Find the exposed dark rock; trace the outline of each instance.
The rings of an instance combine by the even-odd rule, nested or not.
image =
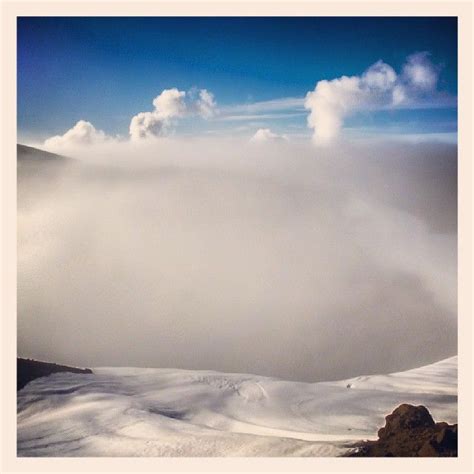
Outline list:
[[[386,417],[386,425],[378,431],[379,440],[375,441],[367,441],[358,446],[359,450],[350,456],[365,457],[457,457],[457,424],[451,425],[444,422],[435,423],[428,410],[423,406],[415,406],[407,404],[402,404]]]
[[[19,390],[31,381],[37,378],[47,376],[53,373],[62,372],[67,372],[89,374],[93,373],[90,369],[86,368],[85,369],[38,361],[30,359],[17,358],[17,390]]]

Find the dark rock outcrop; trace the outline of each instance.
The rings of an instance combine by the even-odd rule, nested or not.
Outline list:
[[[367,441],[358,446],[358,450],[350,456],[363,457],[457,457],[457,424],[451,425],[444,422],[435,423],[429,411],[423,406],[415,406],[407,404],[402,404],[386,417],[386,425],[378,431],[379,440],[375,441]]]
[[[67,372],[87,374],[92,374],[93,372],[87,368],[83,369],[79,368],[38,361],[30,359],[17,358],[17,390],[19,390],[31,381],[37,378],[47,376],[53,373],[62,372]]]

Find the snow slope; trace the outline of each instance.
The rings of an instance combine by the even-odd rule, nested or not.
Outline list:
[[[403,402],[426,405],[436,421],[457,422],[457,356],[425,367],[388,375],[363,376],[338,382],[302,383],[252,375],[170,369],[95,368],[92,375],[60,373],[35,380],[18,392],[18,456],[339,456],[350,451],[350,443],[362,439],[375,439],[378,428],[384,424],[384,416]]]

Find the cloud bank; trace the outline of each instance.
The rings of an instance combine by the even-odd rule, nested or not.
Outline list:
[[[435,93],[438,76],[438,69],[430,62],[428,53],[422,52],[409,56],[402,69],[401,74],[397,74],[391,66],[380,60],[371,66],[360,76],[344,76],[330,80],[322,80],[317,83],[314,90],[307,93],[304,107],[310,111],[307,121],[309,127],[314,129],[313,142],[319,145],[329,143],[339,135],[345,118],[356,111],[386,108],[392,108],[413,105]]]
[[[338,379],[368,373],[385,373],[419,366],[456,354],[456,293],[457,231],[456,146],[433,144],[358,144],[316,149],[310,144],[264,142],[254,147],[246,140],[163,138],[157,141],[140,140],[89,146],[75,155],[82,159],[63,167],[38,161],[18,165],[18,354],[74,365],[99,366],[177,367],[260,374],[307,381]]]

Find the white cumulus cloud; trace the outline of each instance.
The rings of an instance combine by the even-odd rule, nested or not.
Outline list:
[[[79,120],[74,126],[62,135],[56,135],[45,140],[44,146],[49,149],[60,149],[80,145],[90,145],[99,144],[112,139],[101,130],[96,129],[90,122],[83,120]]]
[[[381,91],[386,91],[392,89],[393,86],[397,79],[397,75],[394,69],[389,65],[380,60],[379,60],[365,71],[362,77],[362,80],[366,86],[370,89]]]
[[[170,89],[166,89],[152,101],[155,108],[155,113],[160,117],[164,119],[175,117],[181,117],[185,115],[186,111],[185,97],[186,93],[175,88]]]
[[[418,89],[425,90],[433,90],[436,86],[438,78],[438,71],[429,59],[429,54],[426,52],[420,52],[409,56],[406,63],[403,67],[403,78],[412,86]]]
[[[255,143],[259,143],[279,141],[287,140],[286,135],[279,135],[273,132],[268,128],[262,128],[257,130],[257,132],[251,137],[250,141]]]
[[[151,136],[159,136],[164,134],[172,123],[174,119],[182,117],[186,114],[186,106],[185,99],[186,93],[175,88],[163,90],[161,94],[156,97],[153,101],[154,110],[150,112],[140,112],[132,118],[129,129],[130,135],[132,140],[147,138]]]
[[[402,73],[398,75],[391,66],[380,60],[371,66],[360,76],[344,76],[330,80],[322,80],[317,83],[314,90],[307,93],[304,107],[310,111],[307,121],[309,127],[314,129],[313,141],[317,144],[327,144],[337,137],[340,132],[346,117],[358,110],[368,110],[380,108],[388,108],[415,103],[419,99],[435,93],[438,76],[438,69],[431,63],[428,52],[420,52],[408,57],[402,69]]]
[[[132,140],[137,140],[152,137],[166,135],[176,120],[187,116],[198,115],[206,119],[212,117],[215,113],[216,109],[216,105],[213,94],[205,89],[201,89],[197,99],[192,98],[193,94],[188,94],[175,88],[162,90],[164,91],[153,100],[154,110],[146,112],[141,112],[133,117],[130,124],[129,131]]]
[[[318,143],[325,143],[329,142],[337,136],[342,126],[344,117],[359,104],[362,103],[362,91],[360,86],[361,80],[359,77],[352,77],[342,76],[342,77],[331,81],[323,80],[318,82],[314,91],[308,93],[306,97],[305,106],[310,112],[308,119],[308,126],[314,129],[314,140]]]
[[[202,89],[199,93],[199,98],[197,102],[198,109],[198,113],[204,118],[209,118],[213,117],[216,113],[216,104],[215,99],[213,94],[205,89]]]

